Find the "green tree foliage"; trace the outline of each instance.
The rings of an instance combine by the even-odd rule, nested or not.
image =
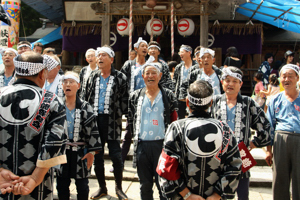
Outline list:
[[[22,1],[21,6],[21,13],[20,24],[19,37],[24,37],[24,28],[26,36],[32,35],[35,31],[38,28],[42,27],[42,22],[38,19],[41,18],[45,18],[45,17],[29,6],[27,5]],[[23,29],[23,25],[24,23],[24,27]]]

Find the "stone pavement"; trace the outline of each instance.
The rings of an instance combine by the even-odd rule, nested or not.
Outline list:
[[[249,200],[272,200],[272,193],[271,188],[255,187],[250,187]],[[139,182],[127,181],[123,181],[123,188],[124,192],[128,195],[129,200],[138,200],[140,199],[139,192]],[[108,180],[107,183],[108,191],[109,195],[105,197],[104,197],[100,199],[107,200],[117,200],[117,198],[115,194],[115,185],[113,180]],[[96,180],[97,179],[90,179],[90,184],[89,182],[90,190],[90,195],[98,189],[98,184]],[[70,188],[71,194],[71,199],[77,199],[76,196],[76,187],[73,180],[72,181]],[[159,200],[158,191],[155,185],[154,188],[154,200]],[[57,192],[55,189],[54,194],[54,200],[58,199],[57,198]],[[54,185],[56,184],[55,182]],[[237,199],[236,197],[235,200]]]
[[[251,174],[250,183],[250,187],[249,200],[272,200],[272,171],[271,167],[267,166],[265,160],[265,153],[264,149],[258,148],[252,150],[251,153],[257,162],[257,165],[250,169]],[[132,168],[132,162],[133,146],[132,144],[125,164],[123,175],[123,190],[128,196],[130,200],[136,200],[140,199],[139,184],[136,169]],[[115,193],[115,189],[114,178],[113,173],[109,172],[112,167],[112,163],[108,156],[108,150],[105,146],[105,172],[108,191],[109,195],[100,199],[107,200],[117,200]],[[90,195],[98,189],[98,184],[92,166],[92,171],[91,175],[89,179]],[[71,199],[76,199],[76,187],[73,179],[70,187],[71,195]],[[159,199],[158,191],[154,183],[153,191],[154,189],[154,199],[157,200]],[[126,123],[125,117],[123,120],[123,126],[122,139],[124,136],[124,131]],[[57,192],[55,188],[54,195],[54,199],[57,199]],[[56,187],[56,180],[53,185]]]
[[[258,166],[253,167],[250,171],[251,171],[250,187],[250,193],[249,200],[272,200],[272,192],[271,188],[272,174],[272,169],[264,164],[264,160],[265,152],[261,149],[255,149],[251,151],[253,156],[258,162]],[[132,160],[126,160],[125,164],[125,168],[123,174],[123,190],[128,196],[130,200],[136,200],[140,199],[139,188],[139,184],[136,169],[132,168]],[[107,158],[105,161],[105,171],[107,183],[108,190],[109,196],[101,198],[104,200],[117,200],[115,193],[115,189],[114,178],[113,173],[109,172],[112,166],[112,162]],[[92,170],[92,174],[90,178],[89,177],[90,195],[98,189],[98,185],[93,168]],[[76,199],[76,187],[73,179],[70,187],[71,195],[71,199]],[[159,199],[158,190],[154,184],[154,195],[155,199]],[[57,199],[57,192],[55,189],[54,194],[54,199]],[[53,184],[56,185],[56,182]]]

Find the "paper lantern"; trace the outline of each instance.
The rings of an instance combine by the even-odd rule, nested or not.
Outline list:
[[[152,25],[153,34],[154,36],[158,36],[162,34],[161,33],[163,32],[163,22],[161,20],[157,19],[153,19],[153,27]],[[146,28],[147,28],[147,32],[150,36],[151,34],[151,18],[147,23]]]
[[[156,5],[157,0],[146,0],[146,6],[150,8],[154,8]]]
[[[129,19],[127,18],[124,18],[120,19],[117,23],[117,30],[119,34],[123,36],[128,35],[129,35]],[[132,30],[134,26],[134,25],[132,22]]]
[[[187,18],[182,18],[184,19],[181,19],[178,23],[177,27],[179,34],[185,37],[185,36],[189,36],[193,34],[195,28],[195,24],[194,23],[191,19]]]

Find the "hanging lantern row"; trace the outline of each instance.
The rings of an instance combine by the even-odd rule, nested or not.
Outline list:
[[[194,23],[191,19],[187,18],[183,18],[178,22],[177,29],[179,34],[185,37],[185,36],[189,36],[193,34],[195,28],[195,24]],[[151,23],[151,19],[147,22],[146,27],[146,29],[148,34],[151,35],[151,33],[153,30],[153,35],[156,36],[160,36],[164,29],[163,22],[159,19],[153,19],[153,24]],[[120,35],[125,36],[129,35],[129,19],[127,18],[121,18],[117,23],[117,30]],[[132,23],[132,30],[134,26]],[[151,31],[151,26],[152,28],[152,30]]]

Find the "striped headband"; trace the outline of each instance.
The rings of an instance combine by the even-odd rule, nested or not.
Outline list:
[[[157,64],[152,62],[156,59],[152,56],[150,56],[147,61],[147,62],[140,68],[144,71],[147,66],[152,66],[156,68],[160,73],[161,71],[160,66]]]
[[[189,102],[193,104],[193,105],[200,106],[204,106],[210,103],[213,97],[213,95],[203,98],[198,98],[191,96],[188,92],[188,98]]]
[[[299,67],[297,65],[291,64],[287,64],[283,66],[279,73],[280,76],[281,74],[281,72],[286,69],[291,69],[295,71],[298,76],[299,74]]]
[[[181,46],[179,51],[184,50],[188,52],[191,52],[192,54],[192,48],[184,46]]]
[[[37,63],[18,61],[17,58],[22,55],[17,55],[19,56],[14,57],[13,62],[14,60],[15,70],[17,75],[24,76],[31,76],[37,74],[42,70],[46,67],[49,72],[60,64],[53,58],[47,55],[43,55],[43,63]]]
[[[233,73],[230,69],[226,68],[225,67],[222,71],[222,80],[226,78],[228,76],[229,76],[239,79],[242,83],[242,75],[238,73]]]

